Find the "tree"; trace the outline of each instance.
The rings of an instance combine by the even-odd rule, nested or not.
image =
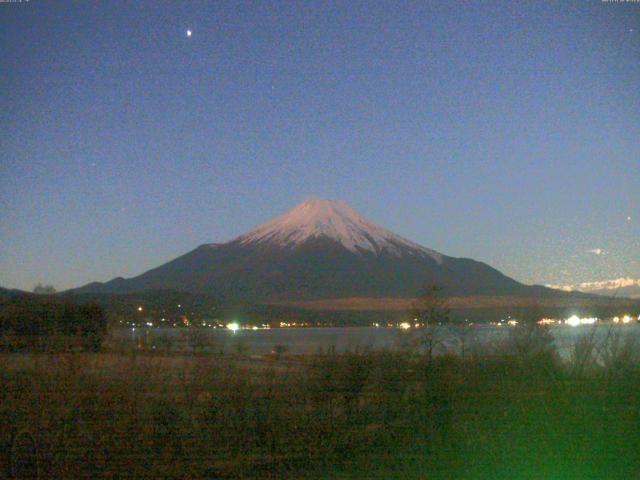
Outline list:
[[[450,318],[449,299],[443,295],[443,287],[436,285],[426,284],[420,292],[418,296],[412,303],[412,307],[410,312],[412,320],[421,325],[420,333],[417,339],[418,346],[423,348],[430,361],[435,350],[442,341],[443,333],[443,327],[450,323]]]
[[[473,324],[468,321],[467,319],[456,321],[452,327],[451,332],[455,337],[458,343],[460,356],[464,359],[466,356],[471,344],[472,347],[476,332]]]
[[[539,321],[542,316],[541,309],[536,305],[523,312],[518,320],[516,325],[512,327],[507,338],[507,351],[519,361],[526,363],[534,361],[555,361],[557,358],[557,351],[555,347],[555,342],[548,326],[539,324]]]
[[[96,304],[77,304],[70,301],[61,301],[55,297],[38,297],[31,295],[25,295],[16,297],[0,303],[0,334],[21,339],[21,343],[30,348],[52,347],[55,342],[55,337],[77,338],[85,349],[94,351],[99,349],[107,331],[107,319],[103,308]]]

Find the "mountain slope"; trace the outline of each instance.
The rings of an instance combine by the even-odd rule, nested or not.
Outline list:
[[[416,244],[370,222],[342,203],[311,198],[285,214],[227,243],[202,245],[194,250],[163,265],[130,279],[118,278],[104,284],[89,284],[78,291],[122,293],[156,289],[168,289],[211,293],[222,299],[260,302],[267,301],[300,300],[361,296],[376,297],[412,297],[425,282],[441,285],[449,295],[497,295],[544,296],[561,294],[548,288],[526,286],[504,275],[486,264],[469,259],[449,257]]]

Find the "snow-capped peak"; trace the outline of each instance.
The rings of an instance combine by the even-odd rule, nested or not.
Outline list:
[[[340,243],[350,251],[357,253],[363,250],[378,253],[385,252],[392,255],[399,256],[406,254],[413,255],[428,255],[441,263],[442,255],[407,240],[365,219],[349,206],[341,202],[313,198],[307,200],[280,216],[237,238],[241,244],[268,243],[283,246],[295,246],[315,237],[328,237]]]

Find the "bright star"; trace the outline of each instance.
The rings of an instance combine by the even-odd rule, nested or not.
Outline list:
[[[191,30],[187,30],[186,33],[187,37],[191,37],[192,36],[192,32]]]

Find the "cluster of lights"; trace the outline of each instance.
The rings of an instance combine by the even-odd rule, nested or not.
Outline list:
[[[510,319],[512,318],[508,316],[509,320],[501,319],[500,321],[496,322],[489,322],[489,325],[500,327],[507,325],[512,326],[516,326],[518,323],[518,321],[514,319]],[[469,325],[473,325],[473,323],[469,323]],[[464,321],[468,322],[468,319]]]
[[[544,318],[538,321],[538,325],[548,325],[563,324],[575,327],[583,325],[592,325],[597,323],[601,320],[596,317],[580,317],[577,315],[573,315],[564,320],[565,321],[551,318]],[[635,320],[633,316],[629,315],[622,316],[616,316],[610,319],[615,324],[627,324]],[[640,321],[640,314],[638,317],[638,321]]]
[[[613,317],[613,322],[617,324],[617,323],[621,323],[625,324],[629,323],[634,320],[633,319],[630,315],[625,315],[621,317],[617,316]],[[640,321],[640,314],[638,317],[638,321]]]
[[[559,323],[558,320],[550,318],[544,318],[536,322],[540,325],[553,325]]]
[[[267,324],[261,324],[261,326],[251,325],[241,325],[236,322],[229,323],[223,326],[215,323],[207,323],[206,321],[202,321],[201,326],[211,328],[225,328],[234,332],[238,330],[254,330],[252,331],[260,330],[271,329],[271,325]],[[136,322],[126,322],[119,319],[119,323],[132,327],[134,331],[136,327],[147,326],[145,327],[163,326],[159,324],[155,325],[152,321],[147,321],[143,324],[139,324]],[[192,324],[185,316],[180,320],[184,326],[192,326]],[[170,323],[166,318],[162,318],[159,322],[169,322],[169,326],[178,327],[178,323]],[[292,325],[296,326],[295,322],[294,324],[287,324],[287,326]],[[303,326],[307,324],[299,324]]]
[[[565,324],[570,326],[575,327],[582,325],[592,325],[594,324],[599,320],[595,317],[587,317],[581,318],[576,315],[572,315],[572,316],[565,320]]]
[[[226,325],[226,328],[235,333],[240,327],[238,323],[234,322]]]
[[[270,329],[271,327],[267,324],[262,324],[262,328],[254,325],[250,325],[242,326],[239,323],[235,322],[231,322],[233,323],[228,323],[226,326],[227,329],[235,333],[237,331],[242,329],[247,330],[251,330],[256,331],[262,329]]]
[[[573,327],[584,325],[593,325],[600,321],[597,317],[580,317],[577,315],[573,315],[564,320],[549,318],[543,318],[536,322],[540,325],[547,325],[564,324]],[[262,323],[261,327],[248,325],[249,326],[242,326],[236,322],[226,324],[226,328],[234,333],[241,329],[249,329],[253,330],[266,329],[270,329],[271,325]],[[610,319],[615,324],[626,324],[636,321],[640,322],[640,315],[636,318],[630,315],[626,314],[622,316],[616,316]],[[402,322],[398,324],[388,323],[386,327],[396,327],[405,330],[407,330],[413,327],[418,328],[425,325],[418,323],[416,318],[412,320],[417,323]],[[491,325],[498,326],[503,326],[505,323],[510,326],[514,326],[518,325],[519,321],[508,316],[507,319],[503,319],[498,322],[490,322]],[[283,328],[298,327],[306,327],[310,325],[305,322],[279,322],[279,327]],[[191,322],[184,314],[180,320],[186,326],[191,326]],[[210,324],[202,320],[202,327],[216,328],[222,325]],[[136,323],[132,322],[131,323],[120,320],[120,323],[126,323],[132,326],[134,331]],[[144,311],[143,306],[139,306],[135,308],[139,313]],[[371,324],[374,328],[379,328],[381,324],[376,322]],[[154,326],[151,321],[147,321],[145,326],[150,327]],[[161,318],[159,322],[163,322],[169,321],[165,318]],[[181,309],[181,303],[176,306]],[[176,322],[172,326],[177,327]]]
[[[309,327],[311,323],[305,322],[280,322],[279,325],[282,328],[287,328],[291,327],[295,328],[300,327]]]

